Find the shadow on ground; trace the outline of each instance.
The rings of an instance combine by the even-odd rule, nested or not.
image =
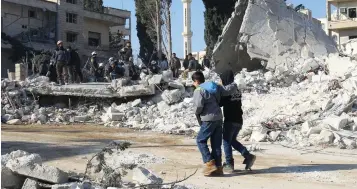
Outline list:
[[[357,164],[304,164],[302,165],[282,166],[276,167],[272,167],[264,169],[259,169],[251,171],[246,171],[236,170],[234,173],[230,174],[226,174],[223,176],[228,177],[232,177],[242,175],[249,175],[264,174],[268,174],[289,173],[300,173],[319,172],[334,171],[349,170],[353,170],[357,169]]]

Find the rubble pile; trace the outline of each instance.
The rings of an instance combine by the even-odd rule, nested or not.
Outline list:
[[[290,86],[277,85],[278,80],[274,78],[275,72],[267,72],[264,74],[258,71],[250,72],[243,71],[235,77],[239,79],[237,83],[243,90],[244,128],[240,135],[244,139],[257,142],[270,141],[282,141],[304,146],[317,145],[335,145],[341,148],[356,148],[357,131],[357,62],[349,57],[341,57],[336,54],[330,54],[321,65],[325,67],[327,71],[307,72],[304,80],[300,82],[296,77]],[[260,93],[262,86],[266,89],[265,93]],[[255,89],[250,91],[244,90],[249,87]]]
[[[41,188],[64,189],[71,189],[75,188],[80,189],[104,189],[99,183],[91,180],[80,181],[77,178],[77,182],[73,182],[77,176],[72,177],[67,173],[55,167],[44,165],[41,157],[37,154],[31,154],[22,150],[18,150],[1,156],[1,184],[2,188],[19,188],[32,189]],[[114,154],[114,156],[106,157],[110,160],[107,161],[109,166],[117,169],[124,164],[134,164],[139,166],[132,170],[132,179],[123,182],[123,188],[134,188],[143,185],[150,185],[149,188],[172,188],[170,185],[165,185],[162,178],[153,172],[143,167],[148,164],[160,163],[165,160],[162,158],[158,158],[152,155],[144,154],[136,154],[130,151],[128,152]],[[193,188],[195,187],[181,185],[177,185],[173,188],[180,189],[186,189]],[[99,180],[103,179],[103,175],[97,175],[97,179]],[[106,187],[113,189],[114,187]]]
[[[98,106],[81,106],[74,109],[66,108],[66,105],[59,103],[55,104],[55,106],[47,107],[40,107],[37,98],[34,94],[28,95],[29,90],[24,90],[32,86],[39,87],[45,86],[50,84],[47,77],[41,76],[33,79],[28,79],[25,81],[11,81],[6,79],[2,81],[1,85],[3,98],[1,102],[2,106],[1,113],[2,122],[13,125],[20,124],[44,124],[52,122],[59,123],[67,123],[93,121],[100,121],[99,115],[96,113],[99,111]]]

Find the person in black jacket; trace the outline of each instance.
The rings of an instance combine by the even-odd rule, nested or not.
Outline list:
[[[185,70],[187,70],[189,65],[189,59],[187,54],[183,62],[184,71]]]
[[[244,158],[243,164],[246,164],[245,170],[250,170],[253,165],[256,158],[255,155],[250,154],[246,147],[244,146],[236,139],[238,134],[242,127],[243,123],[243,114],[241,98],[242,96],[241,92],[239,90],[234,94],[227,97],[222,97],[220,104],[223,108],[224,117],[223,134],[223,143],[226,160],[226,162],[224,165],[224,172],[232,173],[234,170],[234,161],[232,153],[232,146],[235,150],[239,151]],[[228,70],[219,75],[221,79],[223,85],[228,85],[234,82],[234,73],[230,70]]]
[[[54,59],[56,65],[56,69],[57,73],[58,84],[61,84],[68,83],[68,66],[67,66],[70,59],[70,55],[69,54],[63,46],[63,42],[62,41],[58,41],[57,44],[58,47],[55,52]]]

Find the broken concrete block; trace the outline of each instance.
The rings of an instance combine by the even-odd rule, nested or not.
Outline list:
[[[19,119],[13,119],[6,122],[6,123],[10,125],[18,125],[22,124],[21,120]]]
[[[4,122],[6,122],[15,118],[14,115],[8,114],[6,114],[1,117]]]
[[[39,189],[41,188],[36,180],[35,180],[28,178],[27,178],[24,183],[21,189]]]
[[[153,75],[148,81],[149,85],[151,85],[156,84],[154,85],[160,84],[163,77],[161,74],[156,74],[158,75]]]
[[[346,138],[342,138],[343,143],[345,144],[348,149],[355,149],[356,147],[356,141],[352,139]]]
[[[276,141],[281,132],[282,131],[272,131],[269,133],[269,137],[270,137],[272,141]]]
[[[140,105],[141,103],[141,99],[138,99],[134,100],[132,103],[131,101],[131,106],[134,107],[136,107]]]
[[[74,118],[74,122],[85,122],[89,120],[89,116],[85,115],[83,116],[75,116]]]
[[[267,133],[266,129],[265,129],[261,128],[263,129],[253,131],[251,135],[250,141],[253,142],[264,142],[266,140],[267,134],[265,133]]]
[[[169,86],[173,88],[180,89],[184,88],[184,85],[181,83],[177,81],[172,81],[168,83]]]
[[[308,130],[306,134],[308,136],[312,134],[320,134],[322,130],[321,127],[320,127],[316,126],[318,127],[313,127]]]
[[[331,144],[333,142],[334,138],[334,134],[331,132],[327,130],[322,130],[318,137],[316,137],[315,142],[318,144],[322,145]]]
[[[172,104],[178,102],[182,99],[182,95],[183,95],[182,91],[178,89],[173,89],[175,90],[165,90],[162,94],[161,96],[164,101],[168,104]]]
[[[26,178],[20,175],[14,174],[10,169],[2,165],[1,168],[1,187],[4,188],[21,188]]]
[[[51,183],[64,183],[68,182],[68,174],[59,169],[55,167],[43,165],[35,164],[30,165],[28,164],[14,164],[13,163],[11,167],[8,166],[9,162],[7,165],[13,172],[27,177],[36,178],[36,179]]]
[[[301,128],[301,132],[304,134],[306,134],[310,129],[310,128],[314,126],[312,122],[308,121],[306,121],[302,124]]]
[[[109,117],[111,121],[119,121],[124,120],[122,119],[126,116],[125,115],[124,113],[109,113],[108,116]]]
[[[158,187],[154,185],[157,184],[162,184],[163,182],[163,180],[159,177],[157,176],[152,172],[142,167],[138,167],[133,170],[133,175],[132,179],[138,183],[138,184],[143,185],[150,185],[149,188],[156,188]]]
[[[157,106],[157,107],[161,114],[165,114],[167,110],[171,109],[170,108],[170,106],[168,106],[168,104],[164,101],[162,101],[158,103]]]
[[[165,82],[169,82],[173,80],[173,74],[171,70],[165,70],[167,71],[163,71],[162,74],[162,80]]]
[[[313,71],[319,68],[319,65],[316,60],[315,60],[311,58],[309,59],[307,59],[304,63],[302,70],[303,73],[307,73],[308,72]]]
[[[341,117],[335,116],[331,116],[322,121],[326,124],[329,125],[332,129],[336,130],[340,130],[344,128],[347,125],[348,121],[348,117],[340,116]]]
[[[32,154],[28,155],[12,159],[9,159],[6,163],[6,167],[11,168],[9,169],[13,170],[13,167],[17,167],[21,165],[22,166],[32,166],[34,164],[42,164],[42,158],[37,154]]]

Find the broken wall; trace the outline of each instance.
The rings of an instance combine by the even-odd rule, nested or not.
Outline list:
[[[263,60],[268,61],[270,68],[275,69],[275,67],[291,62],[302,56],[312,57],[317,56],[323,56],[328,54],[337,52],[336,43],[329,37],[328,37],[322,29],[320,24],[314,22],[302,14],[297,12],[290,8],[288,8],[283,0],[238,0],[235,10],[223,30],[218,42],[215,47],[213,54],[213,58],[216,64],[216,68],[218,72],[227,69],[231,69],[236,72],[244,68],[250,70],[259,69],[261,65],[259,60]]]

